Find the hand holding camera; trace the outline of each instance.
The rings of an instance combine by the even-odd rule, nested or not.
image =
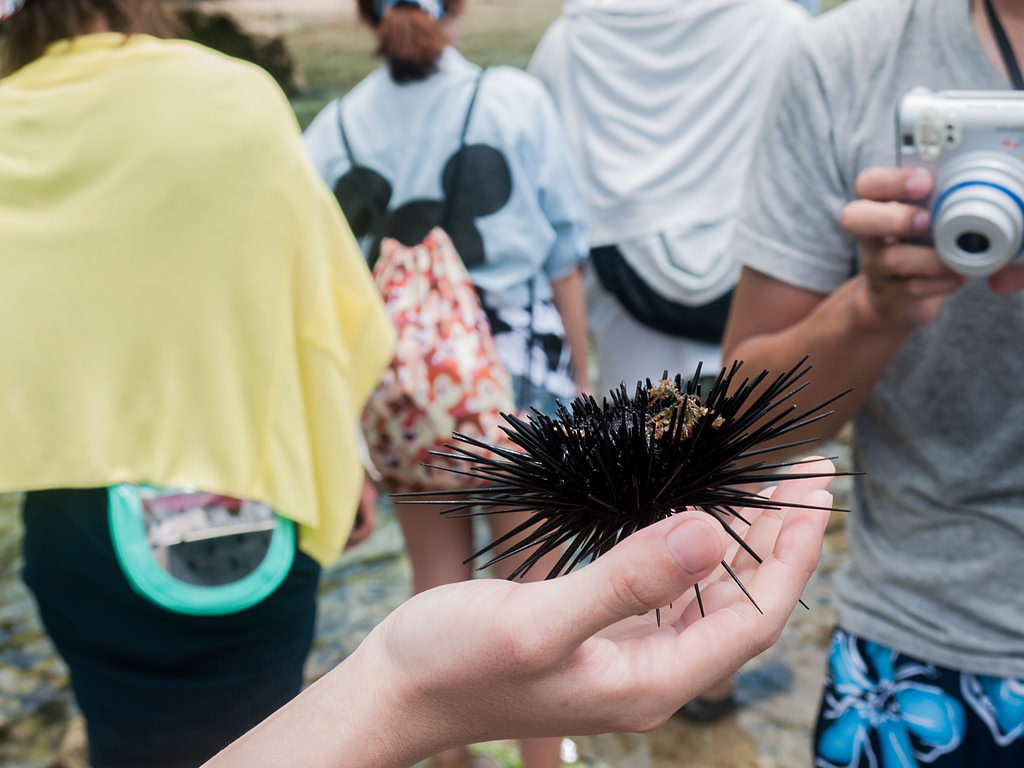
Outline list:
[[[940,309],[943,298],[963,285],[966,278],[950,269],[940,258],[933,247],[923,243],[930,231],[930,216],[920,205],[932,192],[933,184],[929,174],[914,169],[875,167],[861,172],[856,181],[857,199],[845,206],[840,219],[843,229],[860,242],[861,272],[855,281],[863,299],[856,304],[862,323],[885,330],[908,331],[933,319]]]
[[[932,219],[931,238],[941,258],[951,269],[966,276],[987,276],[1020,259],[1024,250],[1024,92],[945,91],[935,92],[919,87],[906,94],[896,109],[899,165],[930,171],[936,183],[927,203]]]
[[[909,329],[931,320],[939,311],[943,298],[959,288],[968,277],[985,276],[995,294],[1024,290],[1024,92],[934,91],[919,87],[906,94],[897,108],[896,125],[898,168],[871,168],[859,174],[856,185],[858,199],[847,205],[840,220],[845,231],[860,241],[868,320],[893,328]]]

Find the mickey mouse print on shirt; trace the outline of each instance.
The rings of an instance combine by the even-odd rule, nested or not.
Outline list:
[[[484,266],[493,288],[477,288],[502,360],[516,384],[517,410],[536,405],[552,409],[556,398],[572,398],[576,390],[563,323],[550,295],[547,266],[564,273],[583,238],[584,206],[569,165],[563,161],[553,174],[550,166],[568,158],[567,151],[548,152],[546,143],[534,137],[538,121],[550,120],[549,132],[560,131],[540,86],[520,72],[499,75],[540,102],[523,111],[523,126],[504,124],[494,137],[470,143],[465,140],[487,70],[477,69],[460,134],[447,139],[426,127],[416,130],[412,127],[449,106],[423,96],[409,112],[379,125],[371,121],[374,105],[397,97],[386,71],[321,114],[306,132],[312,153],[354,235],[360,239],[371,270],[379,263],[381,241],[387,236],[410,248],[421,244],[435,226],[445,230],[471,277]],[[356,109],[369,147],[377,143],[401,153],[397,168],[392,170],[393,152],[363,157],[348,135],[345,112]],[[472,66],[450,49],[448,66],[462,96]],[[533,188],[532,180],[551,174],[551,187]],[[442,80],[432,80],[448,99],[449,84]],[[522,208],[519,226],[505,213]],[[428,135],[418,152],[407,143]],[[539,157],[544,167],[521,167],[525,158],[534,163]],[[544,205],[550,204],[558,221],[552,219]],[[498,142],[512,136],[511,147]],[[517,152],[524,141],[530,151]]]
[[[433,227],[441,226],[448,234],[468,270],[485,262],[483,238],[476,225],[476,219],[500,211],[511,199],[512,187],[511,172],[507,161],[499,150],[484,144],[463,145],[449,159],[443,168],[441,180],[444,200],[413,199],[396,208],[389,208],[393,191],[391,183],[377,171],[358,163],[349,149],[352,167],[338,179],[334,187],[334,194],[354,234],[359,238],[373,236],[373,243],[367,258],[372,269],[378,257],[381,238],[391,237],[408,246],[419,244]]]

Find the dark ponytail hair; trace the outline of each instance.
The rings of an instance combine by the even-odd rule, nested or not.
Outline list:
[[[376,15],[374,0],[358,0],[359,11],[362,18],[377,30],[378,46],[375,52],[388,62],[392,78],[398,83],[406,83],[425,79],[438,70],[438,62],[448,42],[447,32],[439,21],[413,3],[399,3],[387,9],[381,18]],[[457,16],[462,9],[465,0],[444,0],[442,4],[447,17]]]
[[[27,0],[24,7],[4,22],[2,28],[4,36],[2,62],[0,66],[0,76],[10,74],[39,58],[50,44],[60,40],[73,38],[90,33],[98,22],[104,23],[112,31],[127,34],[148,34],[156,37],[170,38],[175,36],[175,26],[161,0]]]

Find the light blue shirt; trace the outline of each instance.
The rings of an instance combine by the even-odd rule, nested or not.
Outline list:
[[[484,74],[468,128],[466,145],[491,147],[503,156],[508,176],[487,165],[475,169],[465,162],[460,173],[464,191],[451,213],[482,240],[482,258],[465,258],[473,283],[488,292],[498,305],[523,307],[529,303],[531,280],[536,300],[551,297],[550,281],[566,277],[587,256],[586,207],[559,120],[548,93],[534,78],[512,67],[493,67]],[[356,165],[371,168],[387,199],[387,212],[377,211],[385,218],[417,211],[420,216],[440,218],[444,169],[458,149],[469,102],[481,70],[449,46],[439,61],[439,71],[424,80],[398,85],[385,67],[371,73],[341,100],[329,104],[308,127],[304,138],[312,161],[325,182],[337,192],[354,166],[339,131],[339,107]],[[367,234],[354,217],[350,218],[357,235]],[[373,236],[362,237],[365,253],[371,248]]]

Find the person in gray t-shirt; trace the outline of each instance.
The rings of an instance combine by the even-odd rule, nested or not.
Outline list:
[[[931,226],[924,204],[934,184],[929,174],[896,168],[895,106],[910,88],[1006,91],[1008,69],[982,0],[855,0],[809,24],[782,70],[755,157],[731,252],[744,265],[725,335],[725,359],[742,359],[750,369],[786,370],[806,353],[812,358],[811,384],[799,397],[809,405],[852,385],[854,391],[835,404],[834,430],[853,417],[857,477],[849,529],[851,557],[839,581],[838,621],[816,740],[816,765],[1024,766],[1024,431],[1024,267],[1010,266],[988,278],[967,279],[949,270],[931,247],[920,244]],[[1024,53],[1024,18],[1015,0],[991,0],[1012,47]]]

